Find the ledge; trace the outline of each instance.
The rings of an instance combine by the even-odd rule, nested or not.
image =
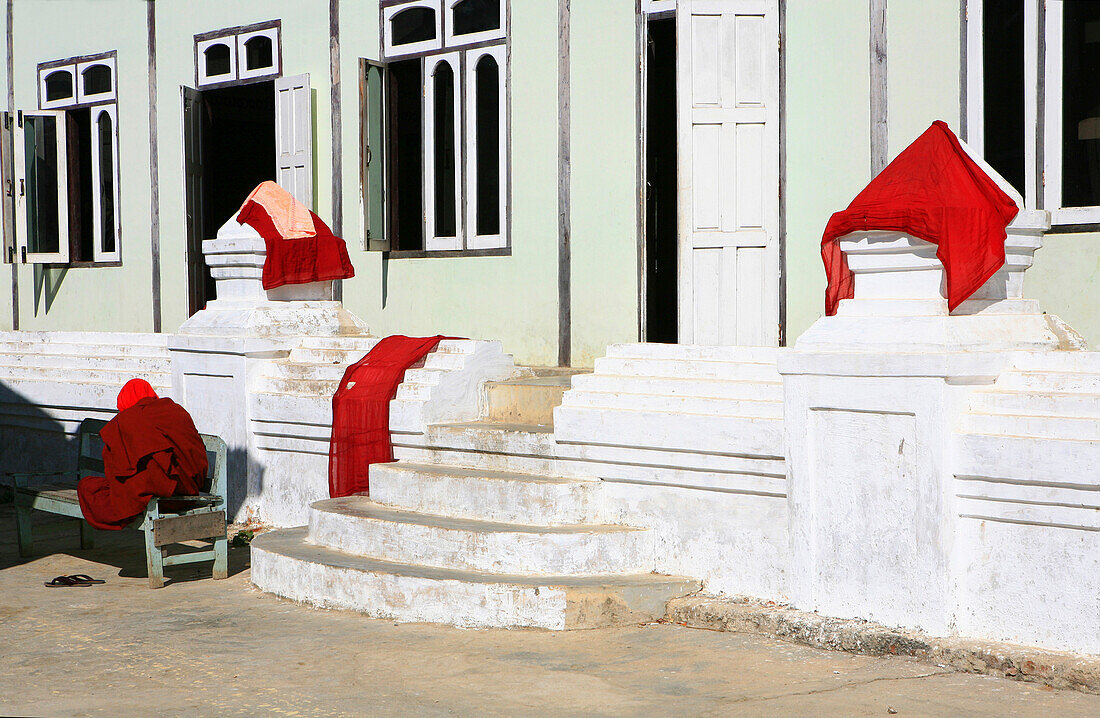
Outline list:
[[[665,620],[690,627],[767,636],[825,649],[875,656],[893,655],[906,656],[959,671],[1045,684],[1054,688],[1079,690],[1087,693],[1100,694],[1100,656],[1083,655],[1005,643],[962,638],[934,637],[915,631],[890,628],[867,621],[830,618],[780,605],[743,598],[722,598],[697,595],[670,600]]]

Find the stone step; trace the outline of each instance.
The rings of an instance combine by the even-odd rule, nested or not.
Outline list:
[[[293,363],[324,364],[330,364],[346,366],[355,363],[364,357],[368,353],[355,350],[351,351],[340,349],[299,347],[292,350],[286,360]]]
[[[653,395],[694,396],[720,399],[784,401],[782,380],[764,381],[698,379],[684,379],[670,380],[666,378],[587,374],[573,377],[573,390],[608,392],[630,394]]]
[[[146,355],[125,355],[115,356],[94,352],[80,355],[73,354],[26,353],[22,354],[0,354],[0,371],[5,367],[37,368],[45,371],[63,373],[94,370],[135,371],[147,371],[170,373],[170,358],[166,352],[154,356]]]
[[[958,448],[953,472],[958,476],[967,476],[1039,481],[1063,484],[1098,485],[1097,469],[1100,465],[1100,442],[1048,437],[1025,437],[975,433],[963,433],[957,437]]]
[[[1037,372],[1011,371],[1000,375],[995,384],[996,388],[1003,389],[1065,393],[1100,393],[1100,374],[1081,372]]]
[[[1016,370],[1023,371],[1080,372],[1100,374],[1100,352],[1090,351],[1055,351],[1047,352],[1020,353],[1014,358],[1013,365]]]
[[[429,399],[433,390],[435,385],[431,384],[423,384],[415,382],[406,381],[399,385],[395,398],[397,399],[415,401],[425,401]]]
[[[155,387],[171,387],[171,373],[164,371],[135,370],[81,369],[73,369],[65,373],[64,381],[70,383],[99,384],[116,385],[120,387],[132,378],[143,378]],[[55,382],[59,380],[59,370],[30,366],[0,365],[0,379],[5,381],[20,380],[46,380]]]
[[[164,345],[137,344],[132,345],[122,344],[89,344],[25,341],[0,341],[0,361],[4,361],[3,357],[18,356],[91,357],[107,358],[112,357],[169,359],[170,354]]]
[[[988,434],[1002,434],[1006,436],[1025,436],[1029,437],[1086,441],[1100,441],[1100,418],[1006,414],[966,414],[963,420],[962,430],[967,433]],[[1100,472],[1100,464],[1094,469]]]
[[[1019,391],[976,390],[970,396],[969,409],[971,413],[1000,414],[1015,414],[1088,417],[1100,418],[1100,394]]]
[[[343,376],[346,369],[346,365],[311,363],[303,363],[288,361],[278,361],[270,364],[268,379],[282,379],[302,381],[331,381],[338,382]]]
[[[759,363],[775,365],[779,354],[786,350],[776,347],[750,346],[715,346],[648,343],[635,343],[633,344],[615,344],[607,347],[606,356],[619,358],[700,361],[721,361]]]
[[[613,525],[538,526],[463,519],[387,508],[361,495],[318,501],[311,505],[309,529],[310,540],[319,545],[353,554],[395,562],[455,569],[529,575],[586,575],[610,573],[645,573],[655,567],[653,535],[649,530]]]
[[[781,381],[776,365],[771,363],[752,363],[712,360],[682,361],[666,359],[602,357],[596,360],[594,373],[628,376],[663,377],[678,379],[708,379]]]
[[[678,451],[720,453],[767,457],[782,457],[785,453],[784,422],[782,417],[763,417],[668,413],[664,411],[631,411],[563,405],[555,411],[555,438],[561,442],[631,446]]]
[[[553,424],[553,409],[562,403],[562,396],[570,388],[571,374],[560,374],[552,376],[539,376],[486,383],[484,416],[490,421],[506,423],[510,422],[526,424]]]
[[[542,475],[472,469],[453,466],[399,462],[372,465],[370,469],[370,498],[386,506],[423,513],[505,523],[520,523],[540,526],[600,523],[599,491],[601,487],[598,481],[561,478]]]
[[[371,617],[406,622],[431,622],[470,628],[513,628],[524,627],[560,630],[643,623],[664,616],[667,601],[699,590],[699,583],[691,579],[650,574],[568,577],[504,575],[481,572],[451,570],[387,562],[348,554],[309,543],[305,527],[262,533],[251,542],[251,581],[261,590],[320,607],[356,610]]]
[[[168,335],[155,333],[59,331],[0,331],[0,346],[26,344],[55,347],[78,345],[86,347],[137,347],[141,346],[167,348]]]
[[[717,399],[708,397],[632,394],[613,392],[593,392],[574,390],[566,394],[562,406],[608,409],[623,411],[642,411],[683,414],[704,414],[714,416],[739,416],[746,417],[783,418],[784,405],[782,401],[766,400]]]
[[[351,336],[313,337],[303,337],[300,347],[304,349],[336,350],[347,352],[361,352],[365,354],[379,341],[379,337],[359,335]]]
[[[292,379],[274,376],[264,376],[259,379],[256,389],[257,392],[269,394],[282,395],[310,396],[325,397],[329,402],[339,386],[340,380],[314,380]]]

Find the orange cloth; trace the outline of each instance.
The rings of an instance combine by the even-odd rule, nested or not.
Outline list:
[[[274,181],[264,181],[254,189],[242,205],[239,214],[243,213],[252,201],[258,204],[266,211],[279,236],[284,239],[296,239],[316,236],[317,232],[310,210]]]

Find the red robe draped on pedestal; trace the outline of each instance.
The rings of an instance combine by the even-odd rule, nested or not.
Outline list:
[[[432,351],[445,336],[411,337],[397,335],[387,337],[378,342],[364,358],[347,369],[333,398],[333,418],[330,448],[329,481],[331,498],[369,492],[368,472],[370,464],[392,462],[393,458],[389,427],[389,404],[395,395],[407,369]]]
[[[105,476],[86,477],[78,483],[78,496],[84,518],[97,529],[120,530],[143,513],[151,498],[199,494],[208,469],[206,450],[189,414],[171,399],[158,398],[153,393],[137,400],[132,406],[123,409],[99,432],[104,443],[103,456]]]
[[[821,252],[828,280],[825,301],[827,315],[835,315],[840,299],[853,298],[853,278],[837,239],[852,232],[881,230],[902,232],[938,245],[937,254],[945,269],[949,310],[953,310],[982,286],[1005,262],[1004,244],[1007,226],[1019,212],[1019,207],[971,158],[945,123],[937,120],[872,180],[846,209],[832,215],[822,237]]]

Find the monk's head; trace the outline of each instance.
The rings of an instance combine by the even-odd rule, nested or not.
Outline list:
[[[135,378],[127,382],[120,391],[117,398],[117,405],[118,411],[122,411],[133,406],[140,400],[146,398],[159,398],[151,386],[145,379]]]

